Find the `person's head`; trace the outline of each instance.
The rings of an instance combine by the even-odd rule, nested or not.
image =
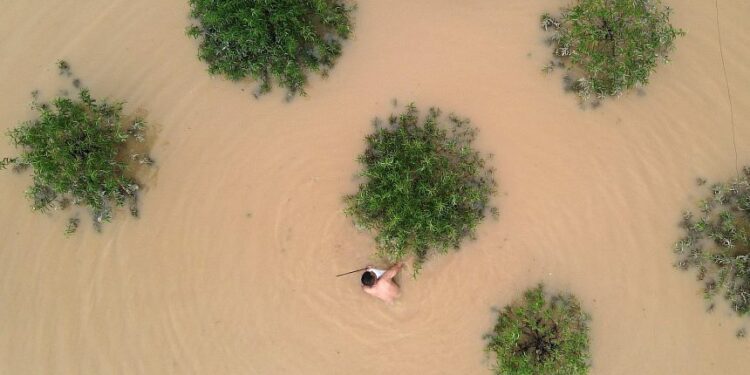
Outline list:
[[[374,272],[370,271],[365,271],[362,276],[361,279],[362,284],[369,287],[373,286],[376,282],[377,278]]]

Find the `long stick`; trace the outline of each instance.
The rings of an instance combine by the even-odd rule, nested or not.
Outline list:
[[[335,276],[338,277],[350,274],[357,272],[362,271],[367,269],[367,267],[359,269],[344,273]]]

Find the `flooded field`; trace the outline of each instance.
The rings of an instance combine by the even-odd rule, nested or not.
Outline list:
[[[675,271],[671,246],[680,237],[679,216],[705,194],[695,183],[696,177],[725,181],[750,162],[750,2],[718,0],[726,80],[723,72],[714,1],[671,0],[673,23],[688,33],[677,40],[672,64],[660,66],[642,94],[632,93],[593,110],[581,110],[574,95],[563,93],[560,73],[541,74],[550,56],[537,21],[540,14],[563,6],[563,1],[359,1],[353,37],[327,80],[313,79],[307,96],[285,104],[280,88],[256,101],[251,95],[254,85],[209,77],[196,57],[196,42],[185,36],[188,8],[185,0],[75,1],[7,0],[0,15],[0,130],[4,132],[32,116],[29,92],[36,89],[48,97],[67,87],[53,64],[64,58],[95,96],[126,100],[125,112],[142,113],[154,128],[153,154],[157,169],[144,178],[140,220],[121,212],[98,235],[85,217],[77,234],[67,239],[62,235],[67,215],[32,213],[22,195],[31,178],[0,172],[0,374],[490,374],[482,337],[495,323],[491,307],[501,307],[541,280],[551,289],[575,292],[593,317],[591,328],[592,374],[746,374],[750,341],[735,339],[734,332],[750,322],[732,317],[724,305],[707,315],[700,284],[693,274]],[[469,117],[480,130],[477,148],[496,154],[491,163],[498,169],[500,218],[480,224],[477,240],[465,243],[460,252],[430,259],[417,280],[401,274],[402,298],[392,307],[361,293],[357,278],[333,276],[374,262],[371,235],[357,231],[343,212],[342,196],[356,190],[357,157],[373,117],[389,115],[393,98],[441,108]],[[15,153],[5,137],[0,143],[0,157]],[[736,126],[732,127],[726,84],[730,86]]]

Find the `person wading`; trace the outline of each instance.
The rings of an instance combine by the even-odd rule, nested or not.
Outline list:
[[[387,270],[381,270],[368,266],[363,274],[361,278],[362,288],[365,292],[386,302],[387,303],[393,303],[395,299],[399,297],[400,293],[400,288],[393,280],[403,267],[403,263],[399,262],[391,267]]]

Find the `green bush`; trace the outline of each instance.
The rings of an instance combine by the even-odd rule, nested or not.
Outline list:
[[[488,341],[486,350],[496,355],[495,373],[506,375],[564,375],[587,374],[589,366],[589,350],[588,327],[589,316],[582,311],[579,301],[572,295],[556,295],[546,298],[542,284],[534,288],[526,291],[522,301],[517,301],[501,310],[492,333],[485,337]]]
[[[643,85],[647,84],[650,73],[654,70],[659,60],[668,61],[668,54],[673,48],[673,43],[676,37],[685,33],[681,30],[673,27],[669,22],[670,8],[662,6],[659,0],[578,0],[572,7],[563,9],[559,18],[544,13],[541,18],[542,27],[553,32],[551,40],[557,61],[553,61],[546,69],[548,70],[557,65],[567,66],[569,71],[568,79],[571,89],[576,90],[584,100],[593,95],[598,97],[618,95],[638,84]]]
[[[23,123],[8,133],[15,146],[21,149],[20,156],[2,159],[0,169],[10,165],[17,171],[32,167],[33,184],[25,193],[32,202],[32,210],[45,211],[51,209],[64,209],[71,204],[87,206],[93,214],[96,229],[102,222],[110,220],[113,206],[121,206],[129,202],[131,214],[137,215],[136,196],[139,186],[132,178],[126,176],[128,166],[125,145],[129,138],[143,141],[144,122],[137,118],[125,130],[121,116],[122,107],[121,103],[98,102],[91,97],[88,90],[82,89],[77,99],[58,97],[50,105],[34,102],[33,107],[40,115],[37,119]],[[153,162],[149,156],[135,154],[132,159],[143,164],[149,164]],[[72,233],[78,227],[78,218],[71,218],[66,233]]]
[[[356,194],[344,197],[347,205],[346,213],[353,217],[358,226],[377,232],[376,238],[379,254],[393,263],[407,256],[415,256],[413,273],[417,274],[430,249],[445,252],[450,248],[458,249],[461,240],[466,236],[473,236],[477,225],[484,217],[490,197],[495,191],[495,183],[491,169],[486,168],[484,158],[470,146],[477,133],[467,120],[450,114],[447,123],[443,122],[438,109],[430,109],[420,126],[418,109],[411,104],[401,115],[391,115],[387,125],[376,119],[376,130],[366,137],[366,150],[358,159],[364,168],[360,175],[365,179]]]
[[[741,176],[732,182],[711,185],[711,197],[700,201],[700,214],[696,216],[690,211],[684,212],[681,226],[687,234],[675,244],[674,250],[678,258],[676,266],[684,270],[692,268],[698,270],[698,279],[704,283],[704,296],[709,303],[721,292],[738,316],[750,314],[750,167],[745,167]],[[703,185],[704,180],[698,180]]]
[[[341,40],[347,39],[351,31],[350,13],[352,9],[337,0],[189,0],[192,16],[198,23],[188,28],[187,35],[200,39],[199,58],[207,63],[210,74],[221,74],[233,80],[249,77],[261,82],[258,95],[270,91],[272,79],[276,79],[279,85],[288,89],[289,97],[299,94],[304,96],[308,70],[319,72],[326,76],[341,53]]]

